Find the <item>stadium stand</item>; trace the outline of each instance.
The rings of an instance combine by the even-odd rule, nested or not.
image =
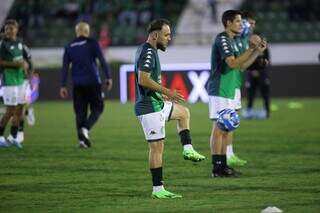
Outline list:
[[[184,0],[178,0],[174,1],[166,0],[160,1],[138,0],[112,0],[108,1],[100,0],[71,0],[65,1],[62,5],[60,1],[52,0],[45,1],[35,0],[15,0],[7,18],[13,18],[18,19],[22,27],[21,31],[24,39],[30,46],[37,47],[53,47],[62,46],[74,36],[74,31],[73,26],[79,20],[88,22],[92,26],[93,36],[101,40],[100,43],[105,47],[109,45],[115,46],[132,45],[139,43],[145,39],[145,28],[151,19],[159,17],[164,17],[170,20],[175,27],[178,18],[184,7]]]
[[[264,1],[252,1],[246,0],[242,3],[241,10],[255,11],[259,22],[257,26],[257,30],[263,32],[270,42],[313,42],[320,41],[320,2],[316,0],[310,0],[306,5],[306,1],[300,0],[272,1],[262,0]]]

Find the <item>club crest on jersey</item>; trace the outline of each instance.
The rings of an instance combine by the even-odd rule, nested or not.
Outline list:
[[[19,50],[23,50],[21,49],[23,48],[21,43],[19,43],[18,46]]]

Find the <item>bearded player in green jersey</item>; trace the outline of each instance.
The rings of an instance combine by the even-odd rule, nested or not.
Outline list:
[[[227,143],[232,135],[232,133],[221,130],[215,123],[218,113],[219,112],[224,109],[236,109],[236,104],[237,94],[236,90],[239,85],[239,72],[246,70],[266,47],[266,42],[256,35],[250,37],[249,47],[242,55],[236,43],[235,36],[239,34],[242,30],[241,12],[236,10],[228,10],[223,13],[222,18],[222,22],[225,28],[225,31],[217,35],[212,46],[211,65],[211,72],[207,87],[209,96],[209,116],[213,121],[213,127],[211,133],[210,142],[213,168],[212,171],[212,177],[232,177],[237,176],[236,171],[227,165],[226,153]]]
[[[140,121],[144,132],[145,138],[148,142],[149,146],[149,161],[150,171],[152,175],[153,188],[152,197],[160,199],[165,198],[179,198],[183,196],[172,193],[164,189],[162,174],[162,159],[164,147],[165,131],[165,122],[171,120],[177,120],[177,129],[180,136],[180,140],[183,146],[183,155],[184,159],[196,162],[204,160],[206,158],[194,150],[191,142],[190,129],[190,112],[187,108],[179,104],[184,101],[183,97],[177,92],[169,89],[161,85],[161,69],[157,49],[165,51],[171,38],[171,34],[169,21],[162,19],[157,19],[152,21],[148,28],[148,38],[146,42],[139,47],[136,53],[135,66],[136,96],[135,109],[135,113]],[[163,95],[167,99],[165,102]]]
[[[17,39],[18,27],[18,23],[14,20],[7,20],[4,27],[5,33],[5,38],[1,41],[0,48],[0,64],[3,74],[3,100],[6,107],[6,112],[2,117],[0,121],[0,146],[2,147],[9,146],[4,137],[4,131],[7,124],[12,117],[12,124],[10,133],[13,137],[12,143],[18,148],[22,148],[22,144],[17,140],[17,135],[19,123],[22,115],[23,107],[26,101],[25,96],[25,88],[23,84],[24,81],[25,71],[28,70],[28,64],[23,58],[23,46],[22,42]]]

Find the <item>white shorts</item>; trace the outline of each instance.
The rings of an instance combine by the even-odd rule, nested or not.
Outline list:
[[[137,116],[142,126],[144,132],[145,138],[148,142],[151,142],[161,140],[165,138],[165,122],[169,120],[171,116],[173,109],[173,103],[171,102],[166,101],[165,100],[163,109],[161,111]]]
[[[16,106],[20,104],[24,104],[26,103],[25,94],[25,86],[23,83],[22,85],[16,86],[3,86],[3,97],[4,105],[9,106]]]
[[[209,96],[209,100],[208,104],[209,108],[209,118],[214,120],[217,119],[218,113],[219,112],[224,109],[232,109],[237,110],[241,109],[241,94],[240,89],[236,89],[235,91],[235,95],[234,99],[232,99],[216,96]]]

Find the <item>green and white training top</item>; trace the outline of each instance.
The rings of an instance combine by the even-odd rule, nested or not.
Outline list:
[[[17,40],[15,41],[7,39],[4,39],[0,41],[0,58],[1,60],[10,61],[22,60],[23,58],[23,45],[21,41]],[[4,86],[18,86],[23,84],[25,76],[24,70],[21,68],[5,67],[1,67],[1,69],[3,73],[3,77],[2,82]]]
[[[238,57],[241,54],[239,48],[235,39],[229,37],[226,32],[221,32],[223,33],[218,34],[215,39],[212,45],[211,56],[211,69],[210,76],[208,82],[207,88],[209,96],[217,96],[226,98],[230,99],[234,99],[235,95],[235,89],[239,87],[240,82],[242,82],[242,77],[240,69],[234,69],[229,67],[225,60],[227,57],[232,56]]]
[[[158,55],[157,50],[148,43],[143,43],[138,49],[136,53],[135,62],[135,85],[136,91],[135,112],[136,116],[147,114],[155,112],[161,111],[164,105],[164,100],[163,102],[162,94],[149,89],[142,86],[138,83],[138,72],[141,71],[150,73],[150,78],[161,85],[161,70],[160,63]]]

